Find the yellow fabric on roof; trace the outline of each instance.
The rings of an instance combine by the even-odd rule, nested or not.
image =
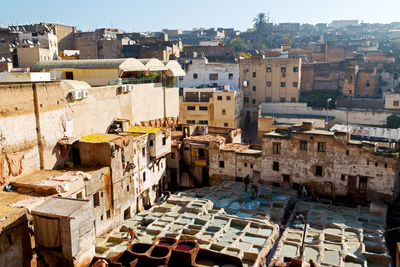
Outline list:
[[[119,138],[119,136],[110,134],[106,134],[96,133],[98,134],[93,134],[86,136],[82,137],[80,140],[82,141],[98,143],[110,142],[115,139],[118,138]]]
[[[128,131],[130,132],[139,133],[155,133],[160,131],[160,129],[155,127],[138,126],[131,126]]]

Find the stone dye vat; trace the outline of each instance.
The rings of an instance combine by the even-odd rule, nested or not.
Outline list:
[[[300,220],[294,220],[299,211],[308,211],[308,222],[304,245],[303,262],[303,266],[307,266],[310,259],[314,262],[323,266],[341,266],[339,267],[356,266],[364,267],[373,266],[390,266],[391,259],[385,244],[384,231],[386,224],[386,217],[381,215],[376,215],[371,213],[368,207],[363,207],[351,208],[325,205],[317,203],[305,202],[297,203],[270,263],[269,266],[286,266],[284,262],[288,262],[291,258],[300,257],[301,247],[303,236],[304,223]]]
[[[196,262],[195,256],[201,251],[199,261],[196,266],[204,266],[204,255],[208,254],[223,255],[227,259],[237,259],[245,266],[259,266],[265,259],[279,234],[279,226],[269,220],[264,216],[245,218],[227,214],[223,208],[216,208],[211,200],[199,198],[183,194],[171,195],[167,202],[137,214],[132,218],[124,222],[122,227],[110,233],[108,239],[98,239],[96,246],[97,256],[109,258],[123,250],[123,246],[139,257],[140,251],[133,251],[137,244],[150,246],[167,247],[172,251],[171,258],[172,263],[176,260],[174,255],[179,255],[179,259],[187,263]],[[127,228],[133,226],[138,237],[131,241],[124,238]],[[120,241],[120,243],[106,245],[109,238]],[[130,241],[133,245],[129,249]]]

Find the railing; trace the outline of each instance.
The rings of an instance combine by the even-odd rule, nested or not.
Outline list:
[[[177,87],[177,83],[175,79],[172,80],[162,79],[159,77],[143,77],[139,78],[123,78],[116,80],[110,80],[107,85],[113,85],[132,84],[137,84],[156,83],[162,83],[162,86],[165,87],[171,88],[172,87]]]

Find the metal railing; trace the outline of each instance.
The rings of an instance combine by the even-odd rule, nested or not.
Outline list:
[[[159,77],[143,77],[139,78],[121,78],[117,80],[110,80],[107,85],[113,85],[132,84],[137,84],[156,83],[162,83],[162,86],[165,87],[171,88],[172,87],[177,87],[177,83],[175,79],[171,81],[171,80],[162,79]]]

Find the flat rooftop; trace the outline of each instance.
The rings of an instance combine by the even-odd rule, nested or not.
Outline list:
[[[217,142],[221,143],[221,144],[226,142],[226,140],[223,136],[219,135],[216,135],[206,134],[204,135],[196,135],[184,138],[183,142],[184,141],[191,141],[196,142],[194,141],[201,142]]]

